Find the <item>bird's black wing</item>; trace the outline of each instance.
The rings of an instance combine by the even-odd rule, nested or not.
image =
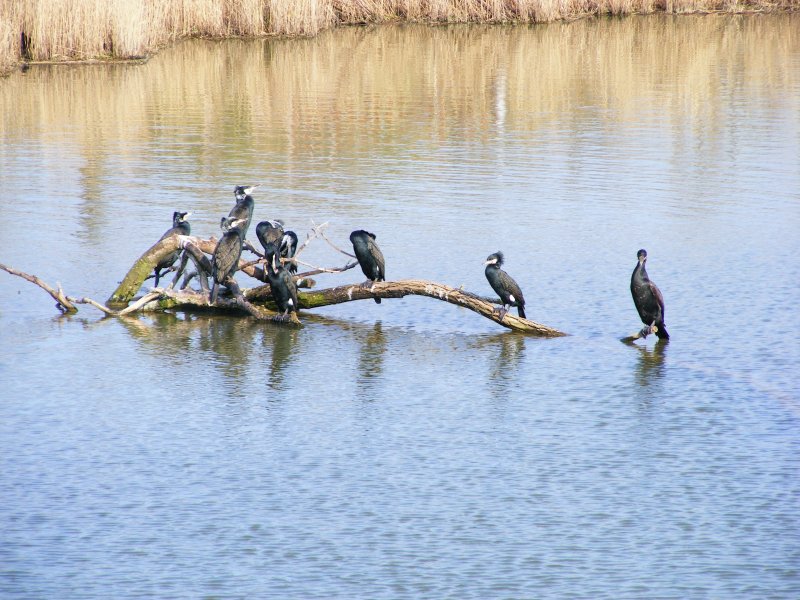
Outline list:
[[[385,281],[385,259],[373,236],[369,236],[367,242],[367,246],[370,253],[375,260],[378,271],[377,281]]]
[[[502,286],[507,293],[513,296],[513,301],[517,304],[524,305],[525,303],[524,297],[521,289],[514,279],[503,270],[499,270],[499,279]]]
[[[222,283],[227,277],[235,272],[242,250],[242,241],[238,233],[234,234],[226,234],[219,242],[213,256],[213,274],[215,281]]]
[[[660,310],[661,314],[662,323],[665,319],[665,308],[663,296],[660,290],[656,285],[656,284],[650,281],[649,286],[651,292]]]

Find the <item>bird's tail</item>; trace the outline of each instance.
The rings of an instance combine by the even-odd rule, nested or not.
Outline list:
[[[657,328],[656,335],[659,339],[663,339],[668,340],[670,337],[666,328],[663,322],[657,324]]]
[[[518,313],[519,317],[525,319],[526,317],[524,309],[524,305],[518,305]]]
[[[214,282],[211,292],[210,299],[211,304],[212,304],[216,303],[218,291],[218,287],[219,287],[217,282]]]

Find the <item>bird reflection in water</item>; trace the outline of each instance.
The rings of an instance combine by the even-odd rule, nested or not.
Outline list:
[[[495,350],[486,354],[491,357],[489,375],[493,390],[504,391],[518,379],[518,371],[525,354],[525,336],[511,332],[488,336],[479,342],[478,349],[489,348]]]
[[[287,368],[292,364],[292,355],[299,355],[297,345],[299,338],[298,329],[289,327],[274,326],[264,329],[263,346],[271,346],[268,380],[269,386],[273,389],[283,389],[285,380]]]
[[[374,323],[373,327],[365,332],[359,331],[357,336],[360,346],[358,372],[358,386],[366,391],[370,390],[375,382],[379,381],[383,373],[384,357],[387,347],[387,339],[380,321]]]
[[[664,375],[666,351],[669,343],[668,340],[659,340],[654,346],[650,347],[643,345],[629,344],[639,352],[639,359],[636,374],[636,380],[639,385],[645,387],[661,381]]]

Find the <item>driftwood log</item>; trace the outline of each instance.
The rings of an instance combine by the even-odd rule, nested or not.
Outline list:
[[[57,302],[57,306],[64,312],[77,312],[76,304],[91,304],[109,316],[122,316],[144,311],[179,309],[198,309],[242,312],[261,320],[280,320],[266,284],[245,290],[236,298],[220,297],[214,305],[210,305],[208,293],[172,289],[172,285],[166,288],[155,288],[137,299],[137,294],[160,260],[180,249],[190,254],[198,270],[210,270],[210,262],[207,255],[212,255],[217,242],[215,238],[203,239],[193,236],[173,236],[155,243],[137,259],[104,305],[90,299],[67,296],[60,288],[54,289],[36,277],[0,264],[1,269],[32,282],[46,290]],[[430,281],[412,279],[406,280],[344,285],[323,289],[298,292],[299,309],[309,310],[325,306],[360,300],[401,298],[410,295],[425,296],[468,309],[511,330],[542,337],[556,337],[568,335],[556,329],[509,313],[502,315],[498,309],[499,300],[485,298],[461,289]],[[326,269],[317,269],[294,276],[299,287],[313,287],[312,274],[344,272],[357,265],[352,260],[343,267]],[[238,270],[261,282],[266,280],[264,272],[257,262],[240,259]],[[291,321],[300,324],[296,315],[292,314]],[[186,256],[182,256],[182,265],[186,265]],[[303,246],[311,240],[311,234]]]

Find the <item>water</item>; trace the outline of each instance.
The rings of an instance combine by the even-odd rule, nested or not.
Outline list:
[[[532,27],[350,27],[310,39],[194,41],[166,50],[144,65],[37,68],[0,82],[0,261],[61,285],[70,294],[105,300],[137,256],[168,228],[173,210],[192,210],[193,233],[209,236],[232,205],[234,184],[259,182],[255,219],[280,218],[303,235],[315,223],[329,222],[328,237],[343,247],[355,227],[377,232],[390,279],[421,277],[489,294],[481,262],[499,248],[527,297],[529,317],[572,334],[552,341],[515,335],[468,311],[422,298],[343,304],[303,315],[299,331],[240,318],[181,313],[115,320],[84,306],[76,317],[59,317],[49,296],[29,283],[0,272],[0,540],[0,596],[7,598],[800,598],[800,422],[796,301],[800,285],[800,47],[798,16],[597,19]],[[648,272],[665,293],[670,343],[618,341],[640,327],[627,286],[640,246],[649,250]],[[310,264],[342,266],[346,258],[317,240],[303,256]],[[359,272],[317,278],[320,286],[361,280]]]

